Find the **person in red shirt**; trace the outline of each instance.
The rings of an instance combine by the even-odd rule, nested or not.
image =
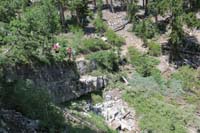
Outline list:
[[[66,49],[67,51],[69,61],[70,59],[71,61],[72,55],[72,48],[70,47]]]

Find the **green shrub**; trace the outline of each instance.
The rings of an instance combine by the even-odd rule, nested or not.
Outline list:
[[[149,55],[154,56],[160,56],[161,54],[161,45],[155,42],[150,41],[152,42],[148,43],[148,49],[149,47],[148,53]]]
[[[144,55],[141,53],[136,49],[132,47],[130,47],[129,50],[129,55],[131,64],[135,67],[137,72],[141,74],[141,75],[145,77],[150,76],[152,76],[153,73],[156,73],[157,75],[158,71],[159,70],[154,70],[156,69],[155,66],[159,64],[159,61],[152,57],[150,57],[146,55]]]
[[[121,46],[125,43],[125,42],[124,38],[121,37],[117,35],[114,31],[109,29],[109,30],[106,31],[105,35],[107,38],[109,43],[110,43],[114,46],[120,47]]]
[[[91,96],[92,101],[94,105],[98,103],[102,103],[103,101],[103,100],[102,96],[98,94],[92,93]]]
[[[105,23],[101,18],[102,17],[97,16],[93,22],[94,25],[96,29],[97,34],[98,33],[102,33],[106,31],[107,27]]]
[[[168,93],[170,93],[170,95],[175,97],[179,96],[183,96],[184,93],[182,84],[180,80],[173,79],[169,79],[171,80],[168,80],[167,84],[166,84],[169,89],[167,90],[165,90],[165,94]]]
[[[76,33],[80,33],[84,34],[83,31],[83,30],[80,26],[76,25],[69,25],[69,31],[75,34]]]
[[[196,14],[192,12],[189,13],[184,15],[184,19],[183,19],[189,28],[190,27],[198,27],[199,28],[200,27],[200,23],[198,19],[196,18]]]
[[[182,81],[182,83],[184,90],[189,91],[195,92],[196,93],[200,93],[199,90],[200,86],[200,82],[198,78],[199,76],[199,72],[198,74],[197,70],[194,69],[189,67],[190,66],[184,66],[180,68],[179,68],[177,72],[175,72],[172,76],[172,78]]]
[[[91,39],[87,39],[83,40],[82,44],[83,45],[79,46],[78,51],[82,52],[80,53],[84,53],[95,52],[101,50],[109,50],[107,49],[111,48],[111,46],[103,41],[104,40],[93,38],[89,38]]]
[[[25,22],[27,26],[26,30],[29,32],[33,32],[33,31],[38,33],[39,34],[49,35],[50,33],[54,33],[60,31],[60,28],[59,17],[57,14],[55,3],[54,5],[53,2],[49,0],[45,0],[47,1],[41,1],[42,5],[39,5],[31,6],[31,8],[27,8],[27,10],[21,14],[21,19],[23,22],[21,23],[24,23]]]
[[[186,126],[191,125],[193,125],[197,127],[199,127],[199,122],[200,122],[196,117],[194,113],[195,111],[195,106],[191,105],[184,105],[184,108],[178,104],[175,104],[177,103],[176,99],[178,96],[178,100],[183,95],[182,91],[182,87],[179,81],[177,80],[170,80],[169,85],[164,87],[166,89],[162,89],[158,83],[157,83],[153,77],[143,77],[138,74],[139,73],[134,73],[131,79],[129,80],[130,86],[129,88],[126,88],[126,92],[124,93],[123,98],[135,109],[139,119],[139,125],[141,128],[143,132],[152,132],[173,133],[186,132],[187,130]],[[174,96],[174,101],[176,103],[173,103],[167,98],[173,98],[170,96]],[[191,99],[191,97],[187,99],[194,100],[198,100],[196,96]]]
[[[103,132],[110,133],[117,133],[117,131],[115,131],[109,128],[105,122],[104,118],[100,116],[93,113],[90,113],[90,116],[92,117],[87,117],[86,119],[91,123],[95,123],[95,125],[99,130],[100,128]]]
[[[26,116],[33,119],[37,119],[40,120],[41,128],[44,128],[45,130],[52,131],[61,131],[64,126],[64,118],[62,113],[59,108],[55,107],[52,103],[49,96],[46,91],[42,89],[34,88],[31,81],[30,80],[22,81],[21,80],[13,82],[5,82],[2,80],[0,84],[1,85],[0,94],[0,102],[5,108],[14,109],[20,112]]]
[[[174,106],[164,102],[158,97],[161,97],[159,93],[154,93],[151,95],[147,96],[145,92],[146,91],[147,90],[143,90],[144,92],[140,91],[133,91],[131,90],[126,93],[124,97],[127,102],[136,109],[136,112],[141,116],[139,120],[139,125],[143,132],[144,131],[148,132],[177,133],[186,133],[186,126],[184,122],[186,120],[187,120],[181,110]]]
[[[117,54],[112,51],[98,51],[100,52],[93,53],[88,56],[89,59],[95,61],[100,68],[110,71],[117,71],[119,69],[118,66],[119,68],[118,64],[119,60]]]
[[[144,40],[146,39],[150,39],[153,38],[158,31],[158,29],[156,25],[149,19],[145,19],[147,20],[143,20],[142,22],[138,22],[133,26],[133,30],[136,34],[136,35],[140,37]]]

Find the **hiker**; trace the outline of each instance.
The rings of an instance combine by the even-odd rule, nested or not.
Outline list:
[[[60,52],[59,51],[60,46],[59,43],[57,43],[53,45],[53,49],[55,52],[56,53]]]
[[[70,47],[66,49],[67,51],[69,61],[70,59],[71,61],[72,53],[72,48]]]
[[[75,62],[75,57],[76,53],[75,49],[72,49],[72,57]]]

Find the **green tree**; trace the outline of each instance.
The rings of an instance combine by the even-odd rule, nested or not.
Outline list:
[[[64,29],[66,28],[65,23],[65,17],[64,13],[65,9],[64,11],[64,7],[66,4],[66,0],[57,0],[55,4],[56,4],[58,9],[59,9],[60,20],[61,24],[63,30]]]
[[[170,10],[172,14],[171,25],[172,33],[171,31],[170,38],[170,43],[171,47],[170,56],[170,61],[172,61],[180,59],[180,54],[178,48],[183,42],[184,35],[182,34],[184,33],[182,27],[183,23],[182,22],[183,6],[183,0],[171,0],[170,3]]]
[[[25,22],[28,26],[26,30],[29,32],[34,31],[34,32],[38,32],[42,34],[47,35],[54,33],[60,30],[60,26],[58,14],[57,10],[55,6],[52,1],[53,0],[44,0],[46,1],[42,1],[40,4],[27,9],[22,15],[22,19],[21,20]]]
[[[24,7],[28,5],[29,4],[31,3],[27,0],[1,0],[0,3],[0,21],[5,22],[9,22],[14,19],[17,15],[17,14],[19,11],[19,9]]]
[[[129,21],[135,21],[135,15],[138,10],[138,5],[137,7],[136,1],[132,0],[131,1],[127,3],[127,12]]]
[[[72,16],[74,17],[75,16],[77,24],[82,25],[84,25],[86,21],[86,17],[89,15],[88,4],[88,0],[68,0],[67,2],[67,6],[70,11],[72,12]]]

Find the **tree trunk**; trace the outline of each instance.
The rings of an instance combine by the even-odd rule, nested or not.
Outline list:
[[[148,0],[145,0],[145,16],[149,15],[148,14]]]
[[[80,11],[76,10],[76,19],[78,24],[81,25],[79,12]]]
[[[113,4],[113,0],[110,0],[110,6],[112,13],[116,12],[114,10]]]
[[[106,5],[110,4],[108,2],[108,0],[106,0]]]
[[[96,10],[97,5],[96,0],[93,0],[94,7]]]
[[[64,9],[62,3],[60,3],[59,6],[59,11],[61,24],[63,29],[65,28],[65,22]]]
[[[145,0],[143,0],[143,4],[142,2],[143,5],[143,8],[145,8]]]

